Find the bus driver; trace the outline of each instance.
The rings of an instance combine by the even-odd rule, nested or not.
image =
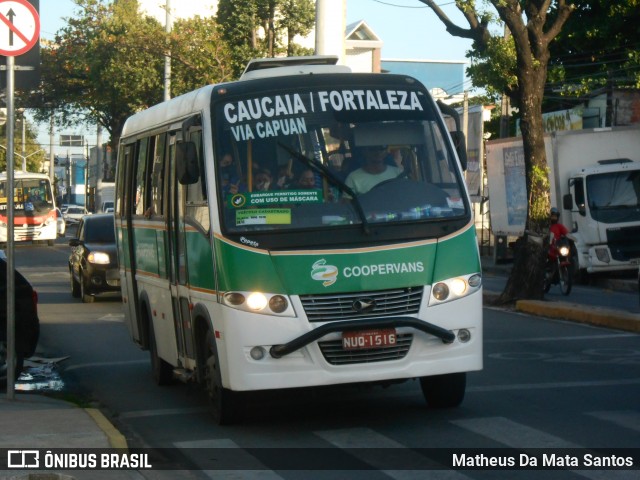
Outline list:
[[[386,146],[382,145],[370,146],[363,147],[364,161],[364,165],[350,173],[344,182],[357,194],[364,194],[381,182],[398,177],[403,171],[397,166],[386,165],[385,160],[388,154]]]

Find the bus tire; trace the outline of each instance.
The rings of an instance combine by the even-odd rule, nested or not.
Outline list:
[[[230,425],[239,422],[242,410],[242,406],[239,401],[239,394],[223,387],[215,337],[211,330],[207,329],[206,335],[201,337],[203,342],[202,349],[204,361],[203,371],[204,373],[203,377],[204,387],[209,403],[210,410],[215,422],[219,425]]]
[[[466,372],[448,374],[424,377],[420,377],[420,383],[423,394],[429,408],[451,408],[459,406],[464,399],[466,387]]]
[[[147,315],[147,320],[149,336],[149,348],[152,373],[153,378],[156,384],[160,386],[172,384],[173,380],[173,369],[170,364],[158,356],[157,346],[152,319]]]

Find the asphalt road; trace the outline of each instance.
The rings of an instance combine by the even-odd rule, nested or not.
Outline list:
[[[65,396],[98,406],[126,436],[131,447],[154,447],[165,460],[188,470],[165,478],[399,478],[425,478],[424,469],[430,469],[429,478],[496,478],[496,472],[470,469],[431,470],[419,448],[449,455],[462,449],[499,448],[510,454],[543,451],[588,453],[597,448],[634,449],[637,469],[640,464],[640,408],[640,335],[537,317],[498,309],[484,308],[485,336],[484,370],[469,374],[466,399],[460,408],[449,410],[427,409],[417,382],[411,381],[388,388],[357,386],[264,392],[251,396],[243,424],[220,428],[209,419],[204,396],[195,385],[176,384],[161,388],[152,382],[147,352],[142,352],[130,341],[118,297],[102,298],[92,304],[83,304],[70,296],[66,245],[52,247],[25,247],[17,250],[16,265],[39,289],[42,336],[38,353],[45,357],[70,357],[60,363]],[[544,478],[637,478],[637,471],[573,468],[544,471]],[[540,470],[501,472],[500,478],[540,478]],[[587,291],[587,297],[607,299],[608,293]],[[317,449],[321,449],[325,464],[318,464]],[[150,472],[143,472],[143,477],[156,478]],[[334,472],[354,468],[345,475]]]

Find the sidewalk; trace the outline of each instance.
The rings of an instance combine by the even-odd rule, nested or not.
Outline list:
[[[567,320],[621,330],[640,333],[640,315],[620,309],[606,308],[561,301],[531,300],[518,300],[515,305],[516,311],[542,316]],[[638,286],[636,281],[632,279],[611,279],[601,278],[598,283],[599,287],[616,291],[638,292]],[[492,258],[482,257],[483,272],[508,275],[512,269],[512,264],[495,264]],[[485,305],[491,304],[501,293],[484,289],[484,301]]]
[[[84,449],[127,449],[126,440],[97,409],[83,409],[64,401],[36,394],[27,394],[16,392],[14,400],[7,399],[6,392],[1,392],[0,404],[0,449],[43,449],[62,448],[80,451]],[[0,480],[29,480],[35,478],[51,480],[95,479],[124,480],[143,478],[136,471],[120,470],[87,470],[59,471],[43,470],[24,469],[20,470],[0,470]],[[6,468],[9,459],[7,451],[6,458],[0,458],[0,466]]]

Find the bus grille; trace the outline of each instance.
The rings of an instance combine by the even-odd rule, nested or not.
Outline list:
[[[413,338],[413,334],[403,334],[399,333],[397,336],[397,342],[395,345],[372,349],[346,350],[342,349],[342,339],[317,342],[326,361],[333,365],[345,365],[363,363],[369,363],[402,359],[406,356],[410,348]]]
[[[338,294],[304,295],[300,298],[306,314],[310,322],[319,322],[395,316],[417,314],[419,310],[424,287],[407,287],[409,288],[362,292],[354,292]],[[354,303],[359,300],[375,300],[375,308],[368,312],[357,312],[354,308]]]
[[[17,238],[21,240],[28,239],[37,239],[42,233],[39,227],[43,225],[30,225],[25,227],[21,224],[20,226],[14,226],[14,238]]]

